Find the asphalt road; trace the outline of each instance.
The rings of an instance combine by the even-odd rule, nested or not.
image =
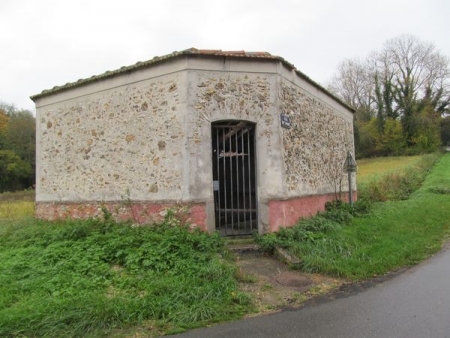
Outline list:
[[[338,299],[326,301],[319,304],[312,304],[296,310],[282,312],[270,315],[247,319],[203,329],[198,329],[176,336],[177,338],[206,337],[303,337],[326,338],[332,337],[359,338],[369,337],[398,338],[450,338],[450,249],[447,248],[425,262],[391,279],[374,285],[363,287],[357,293],[350,290]]]

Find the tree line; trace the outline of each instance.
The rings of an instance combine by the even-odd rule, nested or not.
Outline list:
[[[339,65],[337,71],[331,80],[328,89],[348,104],[356,109],[354,128],[356,153],[359,158],[366,157],[400,155],[409,155],[436,151],[443,145],[450,145],[450,71],[448,58],[442,55],[432,43],[423,42],[410,34],[387,40],[382,49],[371,54],[365,59],[345,59]]]
[[[31,112],[27,110],[18,109],[13,105],[0,102],[0,192],[21,190],[34,187],[35,181],[35,171],[36,167],[35,154],[36,133],[35,130],[36,122],[35,118]]]

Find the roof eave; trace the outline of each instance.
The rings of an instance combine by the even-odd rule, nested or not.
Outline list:
[[[194,48],[190,48],[181,51],[177,51],[160,57],[156,56],[147,61],[139,62],[129,66],[125,66],[113,71],[107,71],[101,74],[93,76],[60,86],[56,86],[51,89],[45,90],[38,94],[30,96],[30,99],[35,102],[40,98],[55,94],[98,81],[106,79],[129,72],[152,66],[156,64],[177,58],[181,56],[190,55],[195,55],[207,57],[224,57],[248,59],[267,59],[281,62],[285,66],[296,73],[301,78],[327,95],[342,105],[353,113],[355,113],[355,109],[344,102],[305,74],[300,71],[292,64],[281,57],[272,55],[266,52],[225,51],[217,50],[201,50]]]

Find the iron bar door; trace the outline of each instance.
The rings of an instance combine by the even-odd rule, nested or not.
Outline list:
[[[212,124],[212,146],[213,182],[216,230],[220,231],[224,236],[247,235],[258,229],[257,214],[256,164],[255,141],[255,124],[242,121],[220,121]]]

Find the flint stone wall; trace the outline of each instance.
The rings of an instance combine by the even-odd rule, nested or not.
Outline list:
[[[180,109],[179,77],[174,76],[109,90],[98,95],[91,95],[67,102],[59,106],[42,109],[39,113],[38,128],[40,132],[39,143],[39,200],[62,201],[94,200],[101,201],[120,200],[126,198],[137,200],[148,200],[181,199],[182,153],[184,146],[183,113]]]
[[[296,85],[285,81],[281,81],[279,90],[280,104],[280,113],[289,116],[291,120],[292,128],[288,129],[282,128],[284,163],[284,179],[286,186],[286,195],[291,196],[302,196],[312,194],[321,194],[348,191],[348,181],[347,176],[343,171],[344,162],[347,156],[347,151],[353,152],[354,147],[353,140],[353,123],[351,115],[345,115],[318,99],[309,95]]]
[[[342,178],[342,171],[336,172],[337,165],[342,169],[341,158],[348,150],[353,151],[352,112],[275,61],[245,60],[228,60],[185,58],[67,90],[37,100],[37,217],[50,219],[70,217],[100,217],[104,207],[121,219],[128,217],[138,222],[151,222],[160,220],[167,208],[183,208],[192,223],[210,231],[214,230],[214,204],[212,184],[211,123],[220,120],[244,120],[256,123],[256,143],[259,232],[271,231],[281,225],[278,220],[273,227],[274,219],[293,220],[306,215],[304,210],[296,210],[304,202],[300,199],[320,195],[325,197],[309,201],[307,210],[321,210],[322,199],[328,199],[336,189],[335,182],[329,175]],[[292,129],[283,129],[280,124],[280,113],[291,117]]]

